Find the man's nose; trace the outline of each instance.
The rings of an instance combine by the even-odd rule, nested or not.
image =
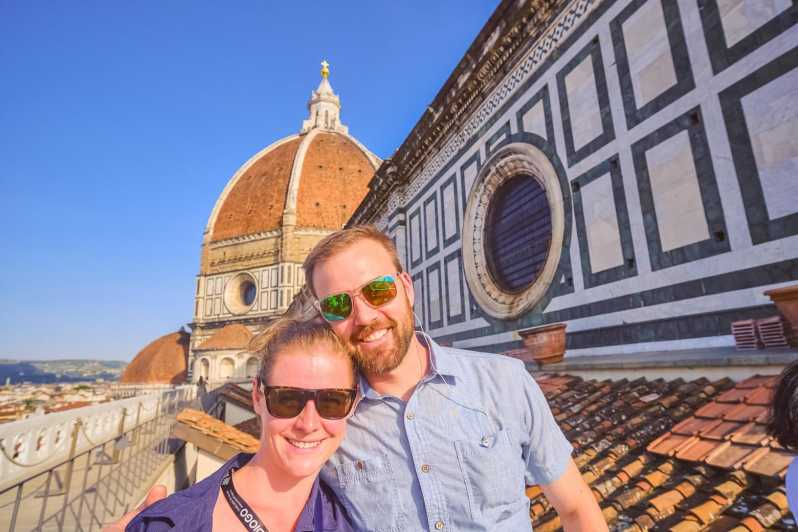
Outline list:
[[[364,301],[362,294],[359,294],[353,298],[353,317],[356,325],[361,326],[367,325],[373,322],[378,318],[378,311]]]
[[[295,424],[304,431],[310,433],[318,429],[320,422],[320,417],[316,409],[314,400],[308,400],[302,411],[298,416]]]

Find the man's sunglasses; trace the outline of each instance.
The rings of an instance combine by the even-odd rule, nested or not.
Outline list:
[[[313,400],[319,416],[328,420],[338,420],[347,416],[353,407],[357,389],[311,389],[262,385],[267,409],[272,417],[284,419],[294,418],[302,412],[308,400]]]
[[[360,294],[365,302],[374,308],[378,308],[392,301],[397,294],[396,278],[398,274],[380,276],[366,283],[354,291],[333,294],[316,301],[316,305],[324,319],[329,322],[345,320],[351,314],[353,306],[353,299]]]

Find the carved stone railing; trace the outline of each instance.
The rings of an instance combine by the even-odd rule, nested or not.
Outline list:
[[[173,415],[177,409],[195,398],[197,387],[189,385],[164,388],[145,394],[101,404],[71,410],[32,417],[22,420],[0,425],[0,493],[30,478],[40,474],[79,455],[113,440],[117,440],[130,431],[153,420],[168,412]]]

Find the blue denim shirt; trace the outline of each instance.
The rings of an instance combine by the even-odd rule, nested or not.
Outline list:
[[[211,531],[213,523],[213,512],[219,493],[221,480],[231,467],[240,468],[252,458],[252,454],[238,454],[226,463],[213,474],[185,490],[179,491],[145,509],[134,518],[126,528],[126,532],[156,532],[172,530],[192,532]],[[352,527],[345,511],[329,488],[317,478],[313,486],[308,500],[297,521],[295,532],[312,532],[316,531],[335,532],[352,532]]]
[[[342,445],[322,470],[321,477],[336,493],[346,508],[357,529],[376,532],[431,531],[531,531],[528,499],[525,494],[525,485],[546,484],[558,479],[565,471],[572,449],[556,423],[540,389],[520,361],[509,357],[441,347],[430,340],[426,342],[431,348],[431,371],[418,384],[407,403],[394,396],[380,395],[361,377],[360,384],[364,397],[350,419],[347,436]]]

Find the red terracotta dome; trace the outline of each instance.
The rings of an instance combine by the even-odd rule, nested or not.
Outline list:
[[[189,334],[183,331],[179,331],[161,337],[151,343],[141,350],[125,369],[120,378],[120,382],[126,384],[179,384],[185,382],[187,375],[187,359],[189,347]]]

